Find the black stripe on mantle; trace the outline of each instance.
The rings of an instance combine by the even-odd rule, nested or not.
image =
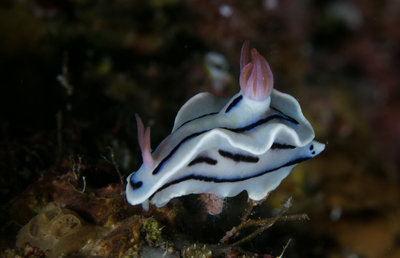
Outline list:
[[[243,97],[244,96],[240,95],[234,99],[227,108],[226,107],[225,113],[227,113],[240,102],[243,98]]]
[[[220,112],[212,112],[210,113],[204,114],[200,116],[186,121],[179,126],[176,130],[180,128],[186,124],[193,121],[207,116],[214,115],[218,114]]]
[[[284,114],[278,110],[276,111],[280,113],[279,114],[275,114],[258,120],[248,125],[242,127],[236,128],[230,128],[222,127],[212,128],[215,129],[220,128],[228,130],[233,132],[240,133],[252,130],[253,129],[274,119],[281,119],[295,124],[299,124],[299,122],[293,118]],[[209,130],[205,130],[191,134],[191,135],[187,136],[177,144],[163,160],[159,163],[157,167],[153,170],[152,175],[157,175],[165,163],[167,161],[168,161],[179,148],[182,144],[189,140],[193,138],[209,131],[213,129],[207,129]]]
[[[259,158],[255,156],[241,154],[239,153],[233,153],[223,150],[218,150],[218,152],[222,157],[230,159],[236,162],[242,162],[257,163],[259,160]]]
[[[199,156],[201,157],[198,157],[191,161],[188,165],[189,167],[200,163],[205,163],[211,165],[216,165],[218,163],[217,160],[213,159],[209,157],[203,156]]]
[[[265,174],[274,172],[282,168],[297,164],[304,161],[309,159],[313,157],[302,157],[288,162],[280,166],[275,168],[269,169],[263,171],[250,176],[245,177],[231,178],[227,178],[209,177],[200,175],[192,174],[172,181],[166,184],[165,184],[154,192],[149,198],[150,201],[158,192],[159,192],[167,188],[185,181],[192,180],[215,183],[231,183],[244,181],[265,175]]]

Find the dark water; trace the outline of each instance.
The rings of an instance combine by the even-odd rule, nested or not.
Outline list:
[[[292,195],[294,199],[290,213],[307,213],[312,220],[305,222],[281,222],[241,247],[248,252],[278,255],[289,238],[293,239],[286,251],[287,257],[396,257],[400,256],[399,185],[399,156],[400,125],[399,82],[400,4],[396,1],[273,1],[181,1],[173,0],[131,1],[62,1],[38,0],[34,1],[3,1],[0,5],[0,36],[1,111],[0,151],[2,227],[1,244],[3,249],[14,248],[17,231],[49,202],[68,207],[91,225],[104,226],[108,213],[122,220],[142,212],[131,208],[120,199],[121,203],[112,209],[89,194],[110,197],[108,191],[119,194],[120,172],[122,179],[141,164],[134,114],[139,113],[147,124],[151,125],[153,148],[169,133],[177,110],[189,97],[203,90],[228,98],[238,91],[240,45],[247,39],[268,61],[274,74],[275,88],[296,97],[314,128],[317,140],[327,144],[326,150],[318,157],[298,166],[262,206],[256,208],[255,218],[272,216],[283,200]],[[240,210],[246,206],[246,198],[242,196],[228,202],[228,210],[216,218],[204,217],[200,203],[183,201],[179,206],[177,214],[169,210],[145,215],[156,216],[160,223],[168,225],[167,239],[172,242],[177,241],[177,231],[188,244],[199,242],[213,244],[229,229],[240,221]],[[72,189],[85,192],[85,197],[76,201],[61,196]],[[207,61],[211,52],[219,53],[224,60],[212,69]],[[177,216],[181,221],[171,225],[168,218]],[[103,190],[112,183],[118,190]],[[214,75],[215,69],[222,72],[222,78]],[[189,225],[192,217],[200,226]]]

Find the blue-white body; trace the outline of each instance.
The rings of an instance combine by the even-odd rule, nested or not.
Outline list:
[[[146,208],[148,201],[159,207],[164,205],[172,198],[190,194],[212,193],[222,197],[232,197],[246,190],[250,199],[257,201],[266,197],[270,191],[274,190],[289,173],[294,166],[300,162],[316,156],[324,149],[324,145],[312,140],[315,135],[310,124],[305,118],[297,101],[289,95],[273,90],[269,99],[265,101],[257,101],[243,97],[240,92],[231,99],[221,99],[208,93],[201,93],[195,96],[186,103],[177,114],[172,132],[157,148],[152,154],[155,161],[154,166],[149,167],[144,163],[138,171],[133,173],[128,177],[127,198],[132,205],[143,204]]]

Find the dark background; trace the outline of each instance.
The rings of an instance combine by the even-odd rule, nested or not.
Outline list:
[[[147,124],[151,125],[153,148],[169,133],[177,110],[190,96],[202,91],[210,91],[228,98],[238,91],[240,47],[247,38],[269,62],[274,75],[276,89],[291,94],[299,100],[305,115],[314,126],[317,140],[328,144],[325,151],[319,157],[298,166],[266,202],[268,207],[279,207],[279,202],[293,194],[295,211],[308,213],[312,221],[302,224],[302,232],[282,225],[265,238],[272,239],[274,234],[294,237],[295,243],[290,253],[293,257],[375,257],[400,257],[400,195],[399,191],[400,135],[399,69],[400,65],[400,2],[395,0],[308,1],[272,0],[259,1],[177,0],[123,1],[53,0],[5,0],[0,2],[0,118],[0,178],[2,233],[2,248],[13,248],[13,230],[9,230],[10,220],[22,217],[14,213],[16,202],[33,183],[49,174],[61,175],[65,172],[53,168],[74,157],[81,156],[88,168],[85,173],[88,187],[96,189],[121,182],[115,168],[103,159],[113,150],[123,178],[139,167],[141,160],[136,135],[135,112],[139,113]],[[224,56],[228,69],[220,89],[204,59],[212,51]],[[19,201],[19,210],[29,209],[32,217],[37,211],[30,204]],[[279,250],[284,243],[271,241],[271,250]],[[26,218],[17,222],[18,226],[27,223]],[[56,78],[62,74],[64,83]]]

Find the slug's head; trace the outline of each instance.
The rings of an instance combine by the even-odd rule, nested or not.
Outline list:
[[[128,176],[127,181],[126,191],[127,201],[133,205],[136,205],[142,203],[142,206],[147,212],[148,208],[148,187],[152,184],[146,184],[142,183],[151,181],[152,177],[151,171],[154,169],[155,161],[152,155],[150,136],[150,127],[145,127],[141,119],[138,114],[135,114],[137,125],[138,137],[138,141],[140,146],[143,162],[143,164],[139,170],[135,172]],[[141,178],[137,180],[137,175],[144,175],[145,179]]]
[[[262,55],[261,56],[255,48],[251,49],[251,61],[249,61],[249,41],[245,41],[243,45],[241,50],[240,67],[240,84],[241,90],[244,96],[253,100],[262,101],[268,99],[272,91],[273,85],[273,75],[268,63]]]

